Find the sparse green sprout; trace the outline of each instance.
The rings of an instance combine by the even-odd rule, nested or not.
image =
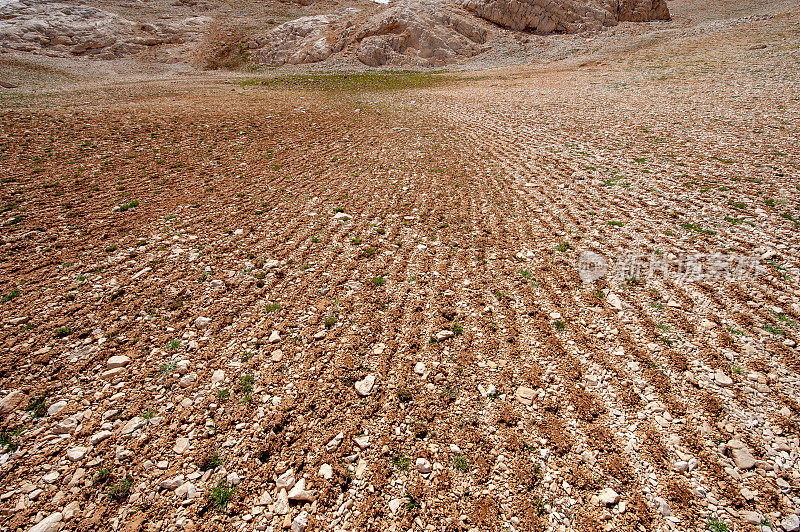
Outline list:
[[[133,485],[133,480],[131,477],[127,477],[116,484],[109,490],[109,494],[111,498],[119,502],[127,500]]]
[[[311,242],[314,243],[319,243],[320,241],[321,240],[317,237],[315,236],[311,238]]]
[[[123,203],[119,208],[119,211],[122,212],[132,209],[138,206],[139,202],[137,200],[133,200],[127,203]]]
[[[335,325],[337,321],[336,317],[332,314],[327,316],[324,320],[324,325],[326,329],[329,329]]]
[[[222,460],[217,452],[213,452],[208,454],[204,455],[199,464],[199,469],[204,472],[208,470],[213,469],[224,464]]]
[[[211,492],[209,496],[208,506],[221,511],[225,510],[231,499],[235,491],[235,487],[230,487],[225,480],[220,480],[216,487]]]
[[[458,323],[457,322],[452,324],[451,330],[455,336],[459,336],[463,334],[464,330],[462,326]]]
[[[162,375],[173,372],[176,368],[176,363],[174,362],[171,362],[163,364],[162,365],[159,370],[159,375]]]
[[[530,280],[532,277],[532,275],[530,271],[526,270],[519,270],[518,274],[519,273],[526,279]]]
[[[20,295],[20,291],[17,289],[13,289],[12,291],[5,295],[0,300],[3,303],[9,302]]]
[[[35,417],[44,417],[47,412],[46,398],[45,394],[34,395],[29,401],[25,409],[27,411],[32,412]]]
[[[680,225],[683,228],[695,232],[706,235],[716,235],[716,231],[705,229],[698,225],[689,223],[685,223]]]
[[[94,480],[97,483],[101,483],[106,482],[110,478],[111,474],[110,470],[106,467],[100,467],[95,475]]]
[[[216,395],[218,402],[222,402],[226,400],[228,398],[229,394],[228,390],[226,389],[218,389],[216,393]]]
[[[469,460],[464,456],[460,455],[456,455],[453,459],[453,468],[463,473],[468,472],[470,467]]]
[[[240,381],[239,387],[239,391],[244,394],[248,395],[252,392],[253,388],[254,378],[252,375],[246,374],[241,376]]]
[[[375,286],[381,286],[385,285],[386,281],[383,277],[377,277],[372,280],[372,281]]]
[[[405,506],[407,511],[412,511],[415,509],[420,507],[420,501],[410,493],[406,493],[405,497],[406,499],[406,504]]]
[[[354,245],[358,245],[362,243],[362,239],[360,237],[356,237],[351,240],[351,244]]]
[[[268,303],[265,305],[265,309],[268,313],[277,311],[282,309],[282,305],[278,303]]]
[[[555,320],[553,323],[554,328],[559,331],[564,329],[565,328],[565,324],[563,321],[559,320]]]
[[[563,242],[558,245],[556,249],[560,252],[565,252],[572,248],[571,244],[567,242]]]
[[[72,328],[69,326],[65,326],[58,328],[55,332],[55,336],[58,338],[63,338],[70,335],[72,332]]]
[[[611,220],[607,222],[609,226],[618,227],[623,227],[625,224],[623,222],[614,220]]]
[[[176,339],[172,340],[166,344],[166,349],[171,350],[175,350],[179,348],[180,346],[180,341]]]
[[[401,471],[405,471],[409,469],[410,462],[410,458],[403,455],[399,455],[392,458],[392,463],[394,467]]]
[[[148,409],[143,412],[142,411],[141,417],[147,420],[149,420],[153,418],[155,414],[152,410]]]
[[[707,527],[710,532],[728,532],[729,530],[728,526],[724,522],[717,518],[712,518],[708,520]]]

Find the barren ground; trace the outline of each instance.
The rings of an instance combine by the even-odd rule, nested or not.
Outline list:
[[[394,76],[361,87],[336,76],[250,83],[244,75],[138,70],[111,83],[51,66],[0,59],[24,84],[0,94],[0,195],[2,200],[0,410],[15,401],[18,408],[0,419],[0,531],[26,530],[47,516],[66,530],[276,530],[292,526],[309,531],[506,530],[798,530],[799,484],[800,304],[800,180],[800,13],[759,2],[703,5],[685,0],[670,4],[675,22],[560,62],[479,71]],[[619,264],[634,254],[675,265],[688,254],[753,257],[759,268],[733,280],[718,272],[703,279],[640,272],[582,283],[577,259],[587,249]],[[294,498],[284,506],[279,481]]]

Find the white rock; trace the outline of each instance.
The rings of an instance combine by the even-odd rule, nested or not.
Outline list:
[[[102,430],[92,435],[89,442],[93,445],[97,445],[99,443],[112,436],[112,432],[107,430]]]
[[[714,381],[721,386],[730,386],[733,384],[733,380],[721,369],[717,369],[714,375]]]
[[[785,532],[798,532],[800,529],[800,519],[796,514],[792,514],[785,517],[781,522],[781,526]]]
[[[30,532],[57,532],[59,529],[64,515],[60,512],[55,512],[44,519],[27,531]]]
[[[234,486],[238,485],[241,481],[241,480],[239,476],[236,472],[232,472],[227,475],[226,479],[228,484]]]
[[[19,391],[12,391],[0,400],[0,415],[5,415],[13,412],[22,406],[26,399],[26,395]]]
[[[174,491],[185,483],[185,478],[183,475],[179,475],[173,478],[163,480],[159,485],[159,489],[166,489]]]
[[[331,452],[335,451],[339,446],[343,440],[344,436],[343,432],[339,432],[333,439],[326,444],[326,451]]]
[[[295,483],[294,471],[290,468],[282,474],[276,479],[276,487],[289,489],[293,487]]]
[[[221,369],[213,371],[212,378],[211,377],[212,384],[218,384],[224,381],[225,379],[225,371]]]
[[[199,316],[195,319],[194,323],[195,327],[199,329],[207,327],[211,322],[211,318],[200,316]]]
[[[285,515],[289,513],[289,504],[288,497],[286,489],[281,488],[273,506],[273,512],[278,515]]]
[[[193,483],[189,482],[185,482],[178,487],[175,492],[179,499],[188,499],[190,500],[195,498],[197,494],[197,490]]]
[[[273,503],[273,499],[268,491],[265,491],[261,496],[258,501],[258,505],[263,506],[268,506],[272,504]]]
[[[598,497],[599,502],[603,505],[608,506],[614,505],[619,502],[620,496],[613,489],[609,488],[604,488],[599,492]]]
[[[125,425],[121,431],[122,435],[128,435],[141,428],[147,424],[147,420],[139,416],[130,419]]]
[[[61,412],[67,405],[67,401],[62,400],[52,404],[47,410],[47,416],[53,416]]]
[[[337,212],[333,217],[333,219],[338,220],[347,220],[352,219],[350,215],[343,212]]]
[[[389,501],[389,508],[392,513],[392,514],[396,514],[403,502],[402,499],[393,499]]]
[[[674,465],[674,469],[679,472],[687,472],[689,469],[689,465],[688,461],[677,461]]]
[[[437,333],[435,337],[437,342],[440,342],[445,340],[454,336],[453,332],[449,330],[442,330]]]
[[[353,440],[360,449],[365,449],[370,446],[369,435],[365,435],[363,436],[354,437]]]
[[[358,394],[362,396],[367,396],[372,393],[376,378],[374,374],[370,374],[363,379],[355,383],[355,388]]]
[[[77,431],[78,425],[78,421],[71,417],[62,421],[54,427],[53,432],[56,434],[73,434]]]
[[[459,446],[455,444],[451,443],[449,446],[449,450],[453,453],[456,454],[460,454],[461,452],[461,450]]]
[[[309,515],[307,511],[303,511],[292,521],[291,528],[291,532],[305,532],[308,522]]]
[[[80,447],[75,447],[67,450],[67,456],[70,461],[75,462],[82,460],[85,456],[89,448],[78,446]]]
[[[288,499],[292,500],[296,500],[310,502],[314,502],[318,498],[318,494],[316,491],[306,490],[305,487],[305,479],[300,479],[294,487],[289,491],[288,495]]]
[[[183,437],[177,439],[175,446],[173,447],[173,451],[177,454],[181,455],[189,448],[190,444],[190,439]]]
[[[333,477],[333,470],[330,464],[325,463],[320,466],[318,474],[323,478],[330,481]]]
[[[129,357],[122,355],[113,356],[108,359],[107,364],[107,369],[113,369],[126,366],[132,361]]]
[[[614,309],[620,311],[623,309],[623,304],[620,298],[613,292],[608,292],[606,299],[609,305]]]
[[[416,463],[415,465],[418,472],[422,474],[426,474],[432,472],[432,466],[430,462],[424,458],[421,457],[416,459]]]
[[[422,362],[417,362],[414,367],[414,373],[421,376],[425,374],[426,368],[425,364]]]
[[[67,504],[63,510],[63,520],[68,521],[74,518],[78,514],[79,510],[79,501],[73,501]]]
[[[52,484],[56,482],[56,481],[59,477],[59,475],[58,471],[52,471],[42,476],[42,480],[48,484]]]
[[[280,334],[277,330],[273,330],[268,340],[269,343],[276,343],[280,342],[281,338],[280,339]]]

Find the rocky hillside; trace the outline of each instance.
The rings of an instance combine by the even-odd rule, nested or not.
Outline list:
[[[386,5],[341,2],[332,13],[320,13],[321,6],[312,4],[280,17],[285,22],[276,26],[271,14],[278,11],[267,3],[259,10],[239,16],[230,32],[222,31],[212,23],[217,16],[230,23],[230,16],[220,8],[206,5],[183,17],[175,8],[165,7],[155,16],[146,17],[148,10],[122,9],[128,4],[95,6],[28,0],[4,1],[0,2],[0,52],[30,52],[59,57],[85,56],[107,59],[142,53],[148,50],[173,50],[169,61],[188,60],[187,48],[194,50],[194,58],[206,55],[230,56],[241,50],[241,59],[272,66],[321,62],[338,53],[370,67],[385,65],[408,66],[440,66],[465,60],[491,48],[494,39],[516,32],[532,32],[542,34],[596,31],[623,21],[663,20],[670,18],[665,0],[594,0],[590,2],[528,0],[399,0]],[[199,62],[204,67],[235,66],[223,56]]]

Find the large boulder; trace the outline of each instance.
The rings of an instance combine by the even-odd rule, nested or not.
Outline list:
[[[506,28],[519,31],[526,30],[542,34],[557,33],[573,33],[585,30],[595,30],[624,21],[669,20],[669,12],[665,0],[591,0],[587,1],[573,0],[460,0],[463,7],[476,15]]]
[[[172,23],[160,23],[152,24],[135,22],[95,7],[42,0],[19,0],[8,2],[0,1],[0,50],[25,51],[57,56],[83,55],[101,58],[112,58],[135,53],[155,45],[171,43],[180,43],[195,39],[205,28],[210,19],[206,17],[192,17]]]
[[[255,38],[249,46],[257,49],[250,55],[254,62],[270,65],[295,64],[317,62],[346,49],[351,50],[362,63],[373,67],[387,64],[409,66],[439,66],[473,56],[481,52],[491,30],[490,26],[459,9],[434,0],[402,0],[366,17],[356,9],[342,9],[332,14],[304,17],[282,24],[265,35]]]

